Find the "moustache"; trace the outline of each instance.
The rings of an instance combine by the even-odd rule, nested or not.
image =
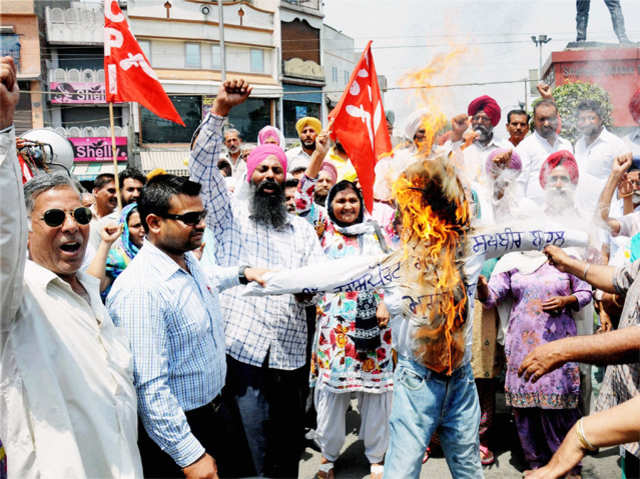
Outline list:
[[[278,183],[271,179],[267,179],[259,183],[256,189],[259,194],[266,195],[274,195],[276,196],[282,194],[282,188]],[[274,191],[271,193],[266,193],[263,191],[268,188]]]

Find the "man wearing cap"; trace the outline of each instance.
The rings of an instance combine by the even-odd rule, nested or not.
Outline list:
[[[312,154],[315,149],[315,140],[322,127],[320,120],[314,117],[303,117],[297,121],[295,127],[299,137],[300,142],[300,146],[291,149],[287,151],[287,157],[288,161],[291,166],[301,166],[304,162],[304,167],[308,166]]]
[[[522,161],[523,170],[518,179],[524,196],[538,203],[544,201],[544,193],[539,182],[539,172],[544,162],[551,154],[561,150],[574,151],[571,143],[557,134],[558,124],[558,112],[555,103],[552,99],[544,99],[535,105],[533,110],[534,118],[534,131],[519,144],[516,149]]]
[[[287,295],[270,298],[245,297],[240,288],[234,287],[221,294],[221,305],[224,316],[228,375],[226,385],[238,406],[257,476],[298,477],[298,463],[304,442],[304,386],[308,380],[308,373],[305,369],[307,340],[306,297]],[[201,196],[208,213],[206,223],[214,238],[210,245],[214,260],[218,265],[249,264],[268,269],[297,268],[321,260],[324,256],[313,227],[304,220],[287,212],[284,197],[284,186],[288,161],[282,149],[274,144],[261,145],[254,149],[247,159],[247,181],[249,185],[249,197],[244,201],[232,201],[215,162],[222,144],[221,128],[225,117],[233,107],[245,101],[252,90],[244,80],[228,80],[204,122],[191,155],[190,166],[191,179],[202,184]],[[299,129],[304,146],[310,134],[303,121]],[[321,125],[317,119],[308,119],[314,133]]]
[[[467,178],[471,182],[486,183],[486,178],[484,174],[484,167],[489,154],[493,151],[499,148],[508,148],[509,145],[496,139],[493,131],[495,126],[499,123],[501,115],[501,109],[495,100],[487,95],[483,95],[473,100],[468,107],[468,114],[471,119],[471,127],[475,135],[475,138],[472,144],[464,150],[464,168]]]

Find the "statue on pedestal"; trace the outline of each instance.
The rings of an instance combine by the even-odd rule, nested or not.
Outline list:
[[[604,0],[606,5],[609,10],[614,31],[620,43],[631,43],[625,32],[624,18],[620,4],[620,0]],[[590,4],[590,0],[576,0],[576,5],[577,13],[576,18],[577,42],[585,42],[589,15]]]

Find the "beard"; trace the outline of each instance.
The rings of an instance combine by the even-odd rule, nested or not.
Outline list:
[[[479,133],[479,135],[477,139],[480,143],[488,143],[491,139],[493,135],[493,130],[483,125],[479,125],[474,128],[474,132],[475,131]]]
[[[238,145],[234,145],[227,147],[227,149],[230,154],[235,154],[239,152],[240,150],[240,146]]]
[[[257,185],[252,184],[252,195],[250,201],[250,214],[258,223],[278,229],[286,223],[288,213],[286,208],[284,191],[279,184],[272,180],[265,180]],[[264,191],[266,187],[272,189],[274,193],[268,193]]]
[[[545,191],[545,210],[551,215],[556,216],[571,215],[573,212],[575,207],[574,200],[574,190],[568,188],[564,189],[558,189],[552,188]]]
[[[542,126],[540,129],[539,133],[543,138],[547,139],[551,139],[555,135],[556,129],[555,127],[549,126]]]
[[[309,140],[305,141],[302,141],[302,143],[303,147],[307,150],[312,150],[312,151],[316,149],[316,145],[315,140]]]
[[[314,202],[319,205],[324,207],[326,203],[326,201],[328,194],[318,194],[317,191],[314,195]]]

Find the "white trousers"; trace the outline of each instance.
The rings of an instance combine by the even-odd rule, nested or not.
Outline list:
[[[357,400],[361,418],[359,438],[364,441],[365,454],[369,462],[373,464],[382,462],[389,443],[389,420],[391,409],[393,392],[389,391],[381,393],[352,392],[338,393],[328,391],[319,384],[315,387],[314,400],[317,413],[316,437],[324,457],[332,462],[338,458],[346,436],[346,413],[353,393]]]

